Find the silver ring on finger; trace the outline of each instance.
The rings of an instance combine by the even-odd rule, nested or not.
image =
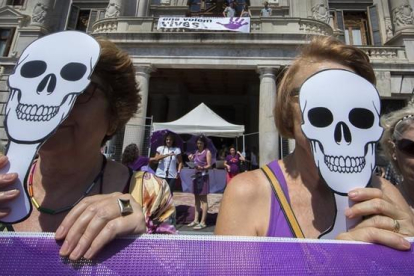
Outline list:
[[[120,210],[122,216],[124,216],[132,213],[133,211],[132,206],[129,199],[124,199],[118,198],[118,203]]]
[[[396,220],[394,220],[394,226],[392,231],[396,233],[399,233],[400,229],[400,223]]]

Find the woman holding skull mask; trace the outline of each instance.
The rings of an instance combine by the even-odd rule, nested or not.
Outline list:
[[[344,44],[330,37],[318,37],[306,46],[286,72],[279,86],[274,114],[277,128],[283,137],[295,139],[296,145],[294,152],[281,160],[269,163],[275,175],[274,188],[280,192],[275,194],[271,185],[262,170],[256,170],[235,177],[231,185],[227,187],[222,201],[215,233],[224,235],[295,237],[317,238],[330,229],[335,219],[335,200],[332,192],[321,177],[315,164],[309,142],[302,132],[302,116],[297,95],[301,86],[310,76],[327,69],[337,69],[351,71],[375,85],[375,75],[368,58],[361,50]],[[398,190],[385,180],[372,176],[371,188],[359,188],[349,192],[348,197],[355,204],[344,212],[347,218],[365,218],[352,229],[339,235],[337,239],[353,240],[377,243],[401,250],[408,250],[412,245],[402,237],[414,235],[413,215]],[[282,205],[278,201],[282,196],[285,200]],[[284,212],[288,212],[290,216],[284,217]]]
[[[414,209],[414,165],[413,161],[414,151],[414,108],[410,103],[408,106],[400,110],[395,111],[383,116],[381,122],[384,128],[384,133],[381,141],[381,145],[387,158],[392,163],[392,168],[402,176],[402,181],[397,186],[397,187],[407,202],[413,211]]]
[[[112,42],[98,38],[101,50],[100,58],[91,77],[91,82],[84,92],[77,97],[70,114],[39,150],[39,156],[31,166],[27,184],[31,201],[33,205],[33,211],[26,220],[12,225],[2,225],[3,230],[17,231],[55,232],[55,239],[64,241],[59,253],[73,260],[83,257],[89,259],[95,256],[100,249],[117,236],[150,232],[173,232],[174,229],[163,224],[174,211],[170,192],[167,184],[149,173],[138,173],[133,176],[131,170],[119,163],[108,160],[101,154],[101,146],[126,124],[136,111],[141,98],[138,93],[134,67],[128,55],[117,48]],[[6,208],[1,208],[2,204],[23,195],[17,190],[11,190],[7,187],[17,179],[16,173],[0,175],[0,218],[7,216],[10,210]],[[3,155],[0,159],[0,167],[6,166],[9,159]],[[143,188],[144,193],[142,201],[137,195]],[[145,192],[149,189],[159,191],[151,194]],[[165,210],[160,214],[154,214],[160,209]],[[156,205],[148,205],[148,202],[157,202]],[[154,225],[152,220],[161,222]]]

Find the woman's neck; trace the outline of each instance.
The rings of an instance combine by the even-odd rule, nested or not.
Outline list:
[[[305,149],[300,147],[296,147],[293,153],[287,156],[283,160],[286,166],[286,170],[289,174],[291,178],[297,180],[302,181],[303,185],[307,186],[309,190],[320,188],[320,182],[324,180],[320,176],[317,168],[314,161],[312,153]]]
[[[35,172],[35,180],[37,179],[45,191],[50,189],[57,190],[55,186],[59,183],[59,190],[73,190],[77,188],[82,189],[90,184],[100,171],[102,166],[102,154],[98,152],[96,153],[87,155],[74,153],[62,156],[61,155],[45,154],[40,153],[39,158]]]

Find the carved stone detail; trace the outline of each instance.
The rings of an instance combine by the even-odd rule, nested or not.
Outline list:
[[[404,4],[397,7],[392,11],[393,15],[393,22],[396,27],[402,27],[412,25],[414,25],[414,13],[412,8],[410,4],[406,3],[408,4]]]
[[[392,38],[394,34],[393,30],[392,21],[391,23],[391,18],[385,18],[385,23],[386,33],[387,39],[388,39]]]
[[[105,18],[115,18],[120,16],[121,12],[121,8],[117,3],[111,2],[107,6],[105,14]]]
[[[32,22],[35,23],[40,24],[44,24],[47,14],[49,8],[46,4],[39,2],[34,7],[32,14]]]
[[[325,4],[321,3],[322,4],[317,4],[315,5],[311,8],[312,14],[313,19],[320,21],[321,21],[328,24],[330,20],[329,11],[328,7]]]

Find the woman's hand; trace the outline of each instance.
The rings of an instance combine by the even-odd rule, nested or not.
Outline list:
[[[411,248],[411,245],[404,237],[414,236],[414,215],[405,203],[397,204],[391,200],[388,196],[384,194],[382,190],[375,188],[362,188],[351,191],[348,195],[350,200],[356,202],[353,206],[346,210],[345,214],[349,219],[360,217],[365,218],[352,229],[345,233],[340,234],[337,239],[361,241],[382,244],[400,250],[407,250]]]
[[[9,214],[11,210],[7,208],[3,205],[9,201],[16,199],[19,195],[20,191],[16,189],[11,189],[9,188],[16,180],[18,176],[17,173],[10,173],[6,174],[0,174],[0,219],[5,217]],[[8,164],[8,160],[7,156],[1,156],[0,159],[0,168],[4,167]]]
[[[116,237],[134,234],[141,234],[146,232],[146,227],[144,215],[141,206],[128,194],[116,193],[92,196],[84,199],[72,209],[63,221],[56,232],[55,237],[58,240],[65,239],[59,253],[62,256],[68,256],[72,260],[76,260],[82,257],[89,259],[93,258],[104,246]],[[129,200],[133,212],[123,216],[119,206],[118,199]]]

